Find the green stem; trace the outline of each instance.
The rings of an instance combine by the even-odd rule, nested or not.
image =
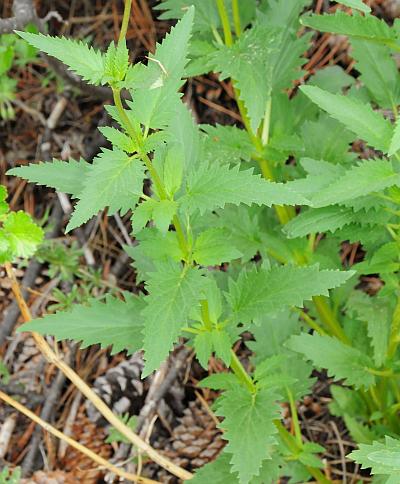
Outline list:
[[[298,443],[294,437],[290,433],[279,420],[275,420],[274,423],[282,440],[287,447],[292,453],[295,456],[299,454],[302,450],[302,447],[299,447]],[[331,484],[331,481],[326,478],[319,469],[309,466],[305,466],[307,470],[319,483],[324,484]]]
[[[229,47],[233,45],[233,41],[229,19],[224,0],[216,0],[218,10],[222,25],[224,34],[225,44]]]
[[[271,117],[272,101],[272,97],[270,96],[269,95],[266,105],[265,113],[261,138],[262,145],[265,146],[268,144],[269,139],[270,123]]]
[[[399,344],[400,328],[400,296],[399,294],[395,309],[393,314],[391,326],[391,332],[389,340],[388,351],[388,357],[391,358],[395,355]]]
[[[154,182],[159,196],[162,201],[168,198],[166,190],[161,179],[153,165],[152,162],[146,152],[142,150],[143,141],[141,134],[138,134],[126,113],[123,107],[120,92],[120,90],[116,88],[112,88],[114,102],[121,120],[123,123],[129,136],[134,140],[137,146],[139,156],[141,157],[144,162],[153,182]],[[178,240],[180,247],[185,257],[186,257],[188,250],[188,246],[182,226],[177,215],[173,216],[173,224],[174,224]]]
[[[321,320],[331,332],[334,335],[341,341],[346,344],[351,344],[349,338],[348,338],[324,296],[314,296],[313,301],[319,316]]]
[[[248,388],[251,393],[256,393],[256,387],[251,377],[246,371],[237,356],[235,352],[231,349],[231,360],[230,367],[239,380]]]
[[[238,38],[240,36],[242,31],[241,26],[241,24],[239,6],[238,0],[232,0],[232,9],[233,17],[235,32]]]
[[[289,388],[287,387],[286,389],[288,396],[291,414],[295,435],[296,440],[299,447],[303,449],[303,446],[302,435],[298,417],[297,410],[293,394]]]
[[[321,335],[325,335],[327,334],[320,325],[309,316],[306,312],[299,308],[295,307],[291,310],[298,312],[303,320],[313,329],[318,333]]]
[[[125,0],[123,18],[120,32],[119,36],[118,43],[120,43],[124,40],[125,40],[129,23],[130,15],[132,0]]]
[[[212,322],[210,318],[208,301],[206,300],[201,300],[200,302],[202,319],[206,330],[211,332],[213,328]]]

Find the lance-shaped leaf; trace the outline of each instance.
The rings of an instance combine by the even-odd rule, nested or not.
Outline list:
[[[211,166],[207,163],[202,163],[189,176],[186,188],[186,194],[177,201],[181,204],[182,208],[192,212],[199,210],[201,214],[207,211],[211,211],[217,208],[223,208],[227,203],[236,205],[243,204],[250,205],[254,204],[270,206],[274,204],[284,205],[309,204],[308,200],[291,189],[284,184],[270,182],[253,173],[253,168],[240,171],[239,166],[229,167],[229,165],[217,166]]]
[[[120,210],[123,214],[129,209],[135,206],[143,189],[144,171],[143,163],[138,159],[129,155],[122,151],[117,149],[111,150],[103,149],[102,153],[96,158],[91,166],[87,177],[84,184],[84,188],[67,227],[67,232],[81,225],[95,215],[101,210],[108,207],[108,214],[112,215]]]
[[[373,361],[366,353],[347,345],[332,337],[315,334],[312,335],[304,333],[303,334],[292,337],[287,344],[288,348],[303,354],[309,360],[310,360],[318,367],[327,369],[329,376],[333,376],[337,380],[344,379],[348,385],[354,385],[355,388],[368,388],[375,383],[375,378],[372,373],[367,370],[374,367]]]
[[[63,37],[54,37],[47,35],[24,32],[16,32],[27,42],[40,50],[61,61],[69,67],[73,71],[92,84],[100,84],[104,74],[104,61],[101,53],[81,41],[70,39]]]
[[[351,16],[342,11],[338,10],[332,15],[316,15],[304,16],[302,19],[302,24],[320,31],[336,33],[342,35],[347,35],[359,39],[364,39],[378,43],[385,44],[398,50],[400,49],[400,43],[397,37],[396,30],[390,27],[384,20],[372,15],[365,16],[357,15]]]
[[[321,207],[338,203],[342,203],[375,192],[383,190],[391,186],[400,184],[400,175],[394,171],[390,161],[381,159],[372,159],[361,162],[353,167],[324,188],[323,192],[321,192],[312,197],[312,205],[316,207]]]
[[[393,129],[390,122],[383,117],[380,113],[374,111],[370,105],[363,103],[357,99],[325,91],[315,86],[302,86],[300,90],[322,109],[326,111],[331,116],[344,124],[347,128],[369,144],[374,147],[385,152],[388,151],[393,132]]]
[[[309,209],[301,213],[296,217],[290,221],[284,226],[283,230],[289,238],[301,237],[312,233],[325,232],[329,231],[333,232],[353,222],[355,217],[354,212],[349,208],[340,207],[335,205],[327,207],[315,209]]]
[[[371,8],[362,1],[364,0],[337,0],[339,4],[340,3],[348,7],[350,7],[365,13],[369,13],[371,12]]]
[[[236,281],[230,280],[228,299],[234,314],[239,321],[246,322],[268,313],[272,314],[291,306],[302,306],[304,301],[318,295],[329,295],[329,289],[337,287],[345,282],[353,275],[355,271],[319,270],[318,265],[305,267],[279,266],[269,270],[262,269],[258,270],[254,269],[250,271],[243,270]]]
[[[389,156],[393,156],[396,152],[400,150],[400,118],[398,118],[398,119],[395,126],[392,138],[390,142],[389,153],[388,151]]]
[[[177,341],[182,327],[188,323],[190,312],[199,302],[202,297],[202,291],[205,281],[201,271],[195,268],[186,267],[182,268],[180,264],[169,261],[163,264],[157,264],[158,272],[151,273],[146,285],[149,295],[145,298],[146,306],[142,313],[144,320],[144,348],[146,361],[143,375],[146,376],[159,367],[162,362],[167,356],[173,345]]]
[[[133,352],[142,348],[143,335],[142,337],[143,319],[140,314],[144,306],[143,299],[128,293],[124,293],[124,300],[108,295],[103,303],[95,299],[90,300],[87,305],[80,304],[74,305],[72,311],[59,312],[36,319],[22,326],[18,331],[33,331],[45,335],[52,335],[58,340],[70,339],[81,342],[83,348],[95,344],[99,344],[103,347],[112,346],[113,353],[125,350]]]
[[[89,174],[91,165],[82,159],[78,161],[71,159],[68,161],[54,160],[50,162],[31,164],[14,168],[8,171],[7,174],[17,176],[39,185],[43,185],[71,195],[77,198],[84,188],[84,183],[86,178]]]

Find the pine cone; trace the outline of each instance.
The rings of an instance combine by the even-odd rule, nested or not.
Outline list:
[[[188,407],[183,411],[184,415],[178,419],[179,424],[173,431],[172,435],[167,442],[157,442],[153,445],[163,449],[163,453],[175,463],[191,471],[192,471],[214,460],[220,452],[226,443],[222,438],[222,434],[220,430],[216,428],[215,422],[199,400],[195,400],[190,402]],[[159,473],[157,476],[163,482],[167,482],[161,478]]]
[[[116,366],[106,371],[106,373],[96,379],[93,386],[93,390],[105,401],[115,414],[120,415],[126,414],[133,415],[138,413],[144,402],[144,384],[140,377],[143,367],[143,358],[138,352]],[[87,414],[92,422],[97,423],[106,424],[105,420],[93,405],[87,401]]]
[[[78,413],[74,424],[72,428],[72,434],[74,439],[94,452],[105,459],[108,460],[112,453],[112,446],[104,443],[107,436],[106,431],[89,420],[85,412],[83,405]],[[81,482],[88,484],[96,484],[99,480],[104,475],[104,471],[96,468],[96,464],[89,458],[74,448],[69,447],[65,456],[60,463],[62,468],[66,473],[68,480],[65,481],[66,484]]]

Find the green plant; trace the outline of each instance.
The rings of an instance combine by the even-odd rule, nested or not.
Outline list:
[[[35,58],[37,50],[15,34],[4,34],[0,36],[0,117],[4,119],[13,119],[15,114],[12,102],[15,98],[17,81],[9,75],[12,68],[16,66],[20,68],[24,66]],[[28,28],[32,32],[36,31],[35,27]]]
[[[78,200],[66,230],[76,228],[107,207],[109,215],[132,210],[132,231],[139,244],[126,250],[132,258],[140,281],[145,281],[146,294],[125,294],[123,300],[111,295],[103,302],[95,301],[27,323],[22,329],[81,341],[113,346],[114,351],[145,349],[145,376],[157,369],[179,338],[185,337],[204,369],[213,353],[232,371],[208,376],[200,385],[222,391],[214,406],[228,443],[220,457],[197,473],[193,482],[246,483],[274,482],[283,475],[295,482],[329,482],[321,470],[320,446],[302,438],[295,402],[311,391],[313,366],[327,369],[330,375],[344,384],[333,386],[332,412],[343,417],[355,441],[369,444],[386,436],[400,437],[399,343],[400,339],[399,267],[400,123],[393,124],[385,113],[389,110],[397,121],[400,90],[398,70],[391,53],[400,50],[398,22],[392,27],[371,15],[368,7],[359,0],[340,2],[355,9],[352,16],[340,11],[333,15],[301,17],[304,25],[349,36],[361,85],[336,65],[317,73],[290,98],[287,93],[303,75],[301,68],[312,34],[298,35],[301,12],[311,1],[166,0],[157,6],[164,18],[181,18],[146,64],[131,64],[125,40],[131,2],[127,0],[119,42],[110,44],[105,54],[74,40],[20,32],[20,36],[37,48],[59,59],[92,84],[108,84],[112,90],[115,104],[106,108],[121,128],[101,128],[114,147],[103,150],[91,165],[83,160],[57,161],[15,168],[8,173],[66,192]],[[219,72],[222,79],[230,78],[244,127],[196,125],[179,92],[186,76],[210,72]],[[360,242],[366,254],[364,260],[346,272],[339,257],[342,241]],[[255,355],[248,372],[231,348],[245,330],[255,337],[248,345]],[[378,274],[385,286],[372,298],[357,288],[359,275]],[[361,159],[348,147],[357,138],[376,150],[372,159]],[[279,412],[282,401],[290,405],[294,436],[283,426]],[[152,196],[142,193],[145,177],[152,181]],[[123,88],[132,95],[125,107],[120,96]],[[361,453],[353,457],[370,466]]]
[[[4,467],[0,473],[0,484],[19,484],[21,477],[21,472],[20,468],[15,468],[14,470],[10,470],[8,467]]]

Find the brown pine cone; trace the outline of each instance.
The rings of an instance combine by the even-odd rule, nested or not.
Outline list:
[[[155,442],[154,446],[160,448],[165,455],[178,465],[190,471],[194,471],[198,468],[214,460],[222,450],[226,442],[222,438],[222,434],[220,430],[216,428],[216,423],[198,399],[190,402],[188,407],[183,411],[184,415],[178,419],[179,425],[174,428],[172,435],[166,442]],[[162,470],[155,476],[162,482],[170,482],[169,478]]]
[[[133,415],[138,413],[144,402],[144,384],[141,378],[141,374],[143,367],[143,357],[138,353],[136,353],[128,359],[123,361],[116,366],[106,371],[106,373],[96,379],[93,385],[93,389],[107,404],[115,414],[120,415],[128,414]],[[96,408],[89,402],[87,402],[87,413],[91,421],[97,423],[106,424],[106,422]]]
[[[104,443],[107,436],[106,431],[89,420],[83,405],[78,413],[72,429],[72,435],[74,439],[94,452],[105,459],[108,460],[112,453],[112,446]],[[104,470],[98,470],[98,465],[93,462],[90,458],[73,448],[69,447],[67,453],[60,463],[63,470],[66,471],[69,480],[65,481],[65,484],[83,482],[86,484],[96,484],[104,474]]]

